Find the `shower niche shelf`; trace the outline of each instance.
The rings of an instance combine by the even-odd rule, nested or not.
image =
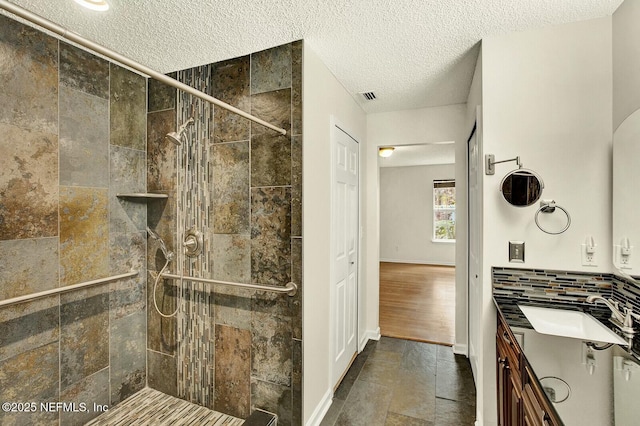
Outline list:
[[[129,199],[133,201],[137,200],[144,201],[159,199],[168,199],[168,194],[150,193],[116,193],[116,197],[124,199]]]

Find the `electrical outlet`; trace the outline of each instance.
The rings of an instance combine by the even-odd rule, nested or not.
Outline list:
[[[596,249],[597,245],[594,244],[593,246],[585,244],[581,244],[581,250],[582,266],[597,266],[597,260],[596,253],[597,253]]]
[[[593,375],[596,367],[596,361],[595,354],[592,348],[588,347],[583,341],[582,350],[582,356],[581,363],[586,366],[589,375]]]
[[[629,255],[625,255],[621,254],[620,257],[620,264],[622,265],[626,265],[628,266],[630,262]]]
[[[632,269],[631,260],[631,248],[618,245],[614,245],[615,259],[615,266],[620,269]]]
[[[619,269],[632,269],[631,263],[631,259],[632,253],[634,247],[630,243],[629,239],[625,237],[626,238],[622,238],[621,243],[614,245],[614,258],[615,256],[614,265]]]

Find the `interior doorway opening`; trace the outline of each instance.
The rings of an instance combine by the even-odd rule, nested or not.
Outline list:
[[[379,173],[380,261],[380,282],[379,319],[381,335],[385,336],[450,345],[455,342],[455,233],[456,227],[455,196],[455,155],[453,142],[395,146],[391,156],[378,158]]]

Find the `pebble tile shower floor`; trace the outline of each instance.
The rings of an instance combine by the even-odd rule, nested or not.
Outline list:
[[[467,358],[454,355],[451,347],[384,337],[378,342],[370,341],[357,357],[334,395],[332,406],[320,426],[396,426],[450,426],[473,425],[475,421],[475,407],[476,393],[470,365]]]
[[[149,388],[145,388],[112,409],[86,424],[85,426],[141,426],[145,425],[164,426],[199,425],[216,426],[241,426],[245,420],[238,419],[174,397]]]

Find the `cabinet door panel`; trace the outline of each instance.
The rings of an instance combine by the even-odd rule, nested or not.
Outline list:
[[[522,397],[519,385],[520,384],[513,379],[515,375],[511,374],[510,376],[511,384],[511,398],[509,406],[509,424],[512,426],[516,426],[522,424]]]

